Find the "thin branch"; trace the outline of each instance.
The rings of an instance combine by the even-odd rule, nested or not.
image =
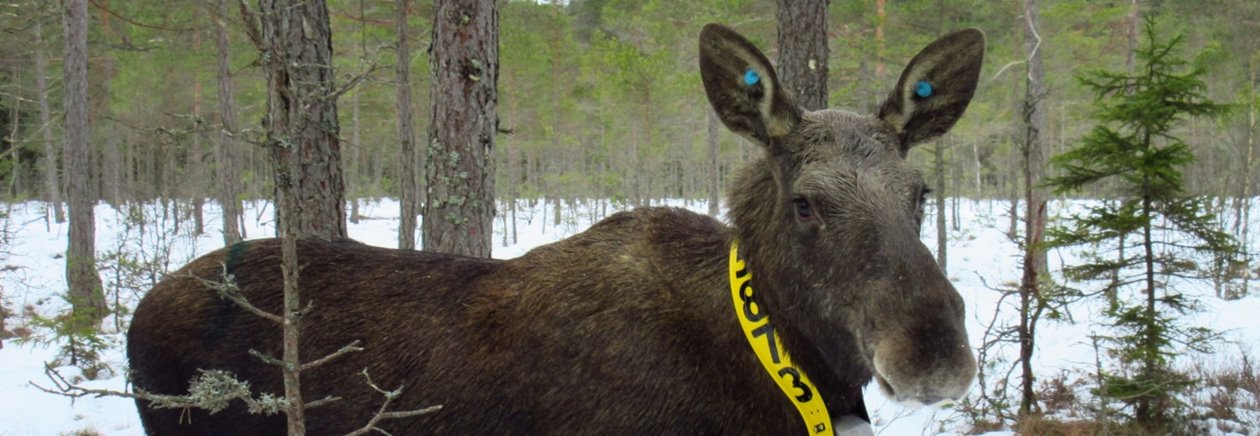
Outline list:
[[[217,291],[218,295],[231,301],[247,311],[263,318],[279,324],[283,323],[283,317],[265,311],[255,306],[246,299],[235,282],[234,276],[227,272],[227,268],[225,263],[221,263],[223,271],[222,273],[223,281],[217,282],[204,279],[191,274],[187,276],[199,281],[204,286]]]
[[[59,395],[72,398],[78,398],[87,396],[91,396],[97,398],[112,396],[136,399],[140,399],[151,400],[150,396],[145,394],[99,389],[84,388],[76,385],[65,379],[63,375],[50,365],[46,363],[44,372],[48,378],[54,385],[56,390],[50,389],[33,382],[28,382],[29,385],[47,393]]]
[[[377,70],[379,67],[375,60],[372,60],[367,69],[351,77],[345,84],[335,91],[323,97],[323,101],[335,101],[341,96],[355,87],[367,77]]]
[[[322,399],[313,401],[307,402],[303,405],[304,409],[310,409],[326,405],[331,403],[342,399],[343,398],[329,395]]]
[[[278,359],[253,349],[248,350],[248,352],[251,355],[263,361],[263,362],[271,365],[283,367],[286,363]]]
[[[999,77],[1009,68],[1027,62],[1027,60],[1018,60],[1010,62],[998,70],[989,80],[991,82],[995,80]]]
[[[274,415],[283,409],[285,400],[268,394],[263,394],[258,398],[253,398],[250,393],[248,383],[238,380],[228,372],[215,370],[202,371],[189,382],[189,393],[185,395],[173,395],[155,394],[142,391],[128,392],[100,389],[85,388],[70,382],[51,365],[45,364],[45,373],[56,389],[47,388],[30,381],[30,385],[44,392],[71,398],[90,396],[97,398],[106,397],[120,397],[148,401],[148,407],[168,409],[182,409],[201,408],[213,413],[226,409],[233,399],[244,402],[250,414],[259,414]]]
[[[239,8],[244,24],[245,32],[247,36],[257,49],[265,52],[265,47],[262,38],[257,14],[251,10],[245,0],[239,0]]]
[[[381,421],[389,419],[398,419],[412,417],[435,412],[441,409],[441,405],[430,406],[425,408],[406,411],[402,411],[388,412],[388,407],[393,400],[400,396],[405,386],[401,385],[396,389],[391,391],[383,390],[372,381],[366,369],[364,369],[361,373],[365,378],[368,385],[386,398],[378,410],[369,421],[369,422],[362,427],[352,432],[347,434],[347,436],[358,436],[366,434],[372,431],[376,431],[388,435],[389,433],[375,426]]]
[[[141,23],[120,14],[98,3],[97,0],[90,0],[90,4],[94,7],[126,23],[140,27],[156,30],[169,31],[183,32],[199,30],[195,28],[173,28]]]
[[[303,364],[299,367],[299,371],[305,371],[320,366],[346,354],[353,352],[363,351],[364,349],[358,346],[361,341],[357,339],[348,344],[340,348],[340,349],[319,359]]]

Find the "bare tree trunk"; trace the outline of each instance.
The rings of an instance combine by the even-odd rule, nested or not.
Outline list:
[[[721,200],[721,185],[720,180],[721,172],[719,156],[720,148],[719,134],[721,130],[720,123],[715,111],[710,110],[707,117],[708,151],[709,165],[711,172],[708,182],[708,215],[715,217],[719,217],[719,207]]]
[[[66,273],[70,301],[73,307],[75,321],[79,328],[95,330],[106,314],[106,304],[101,281],[95,266],[95,230],[94,199],[91,194],[89,143],[87,60],[87,29],[88,23],[87,0],[64,0],[65,53],[64,58],[65,160],[68,179],[67,188],[70,221],[68,250],[66,258]]]
[[[1140,347],[1150,350],[1158,350],[1162,330],[1154,325],[1157,313],[1155,305],[1156,299],[1155,258],[1153,248],[1152,222],[1154,213],[1150,176],[1144,174],[1141,187],[1142,191],[1141,211],[1142,215],[1142,236],[1145,290],[1144,291],[1145,303],[1140,327],[1141,333]],[[1165,393],[1147,391],[1131,399],[1135,405],[1134,418],[1138,424],[1149,427],[1161,417],[1162,409],[1154,403]],[[1142,356],[1138,371],[1143,380],[1153,380],[1162,365],[1159,357],[1155,353],[1145,352]],[[1148,132],[1143,143],[1149,151],[1151,141],[1150,134]]]
[[[827,107],[828,50],[827,37],[827,21],[829,0],[778,0],[777,16],[778,26],[777,44],[779,55],[776,69],[783,84],[794,96],[798,104],[808,110],[819,110]]]
[[[186,170],[189,175],[188,180],[201,181],[205,179],[203,170],[204,166],[202,145],[203,123],[201,110],[202,98],[202,86],[200,80],[200,71],[194,68],[192,118],[193,124],[191,133],[192,137],[191,148],[187,151]],[[205,196],[200,183],[184,183],[192,202],[192,212],[194,223],[194,234],[200,237],[204,232],[204,220],[203,213]],[[201,53],[201,34],[200,30],[193,30],[194,52]]]
[[[974,195],[978,202],[985,197],[982,181],[982,166],[979,149],[979,140],[972,139],[971,143],[972,153],[972,161],[974,169]]]
[[[116,209],[135,195],[125,181],[119,137],[114,130],[114,122],[106,122],[99,125],[104,143],[103,149],[99,151],[101,157],[95,165],[91,165],[87,170],[98,174],[89,189],[93,198],[103,198]],[[109,96],[111,92],[112,79],[116,73],[117,61],[106,52],[105,56],[96,62],[100,65],[98,76],[102,95]],[[111,16],[105,11],[109,9],[109,0],[102,0],[99,18],[103,34],[113,35]],[[97,102],[99,111],[97,119],[108,119],[112,117],[109,102],[103,99]]]
[[[409,0],[400,0],[398,4],[398,12],[396,20],[397,49],[396,76],[396,107],[401,155],[401,171],[399,186],[401,191],[400,206],[399,249],[414,250],[418,203],[416,199],[417,185],[415,139],[411,97],[410,72],[410,52],[407,37]]]
[[[361,220],[359,205],[359,200],[362,192],[360,187],[361,165],[360,156],[362,148],[361,133],[361,120],[360,116],[362,87],[356,87],[352,94],[351,104],[352,108],[352,125],[351,142],[348,146],[350,153],[350,157],[346,171],[345,183],[350,205],[349,221],[356,224]],[[359,53],[361,57],[366,57],[366,20],[360,20],[360,30],[359,34],[360,40]],[[359,0],[359,18],[365,17],[365,0]]]
[[[263,66],[267,80],[266,143],[271,152],[274,171],[278,235],[281,239],[284,290],[282,375],[287,403],[286,412],[289,435],[305,435],[305,407],[301,391],[299,340],[302,325],[298,262],[296,248],[298,238],[338,239],[347,237],[344,203],[344,186],[341,172],[339,132],[336,108],[336,97],[331,55],[331,33],[325,1],[277,0],[259,0],[258,14],[247,13],[247,28],[263,53]]]
[[[10,125],[10,130],[8,133],[8,141],[13,161],[11,168],[11,177],[10,193],[11,197],[18,197],[22,191],[22,164],[20,158],[21,154],[18,136],[19,128],[21,124],[18,120],[20,116],[20,109],[22,98],[20,93],[16,89],[13,93],[13,100],[8,118]],[[11,83],[16,85],[21,83],[20,73],[21,69],[15,68],[10,71],[11,77]]]
[[[886,73],[886,65],[883,59],[886,59],[885,46],[885,35],[886,13],[885,8],[886,0],[876,0],[876,28],[875,32],[876,50],[876,59],[877,57],[875,72],[877,83],[882,83]]]
[[[229,14],[229,0],[218,0],[218,12],[220,20],[216,20],[217,73],[219,114],[221,123],[216,150],[217,176],[219,199],[222,210],[223,232],[225,247],[244,239],[239,225],[242,214],[241,202],[240,176],[236,166],[236,142],[234,137],[236,130],[235,105],[229,53],[230,47],[226,19]]]
[[[946,216],[946,204],[947,194],[945,184],[944,151],[945,147],[944,138],[938,138],[933,145],[934,157],[934,173],[937,190],[935,197],[936,215],[935,220],[937,235],[937,261],[942,271],[947,271],[947,256],[948,234]]]
[[[1040,282],[1045,262],[1045,252],[1040,246],[1045,224],[1045,192],[1040,186],[1044,165],[1042,132],[1044,128],[1044,100],[1046,93],[1041,52],[1043,40],[1038,33],[1039,14],[1037,0],[1024,0],[1024,45],[1027,58],[1027,77],[1023,115],[1025,134],[1023,147],[1025,200],[1026,212],[1024,248],[1024,271],[1020,288],[1020,303],[1021,313],[1019,330],[1022,385],[1020,411],[1021,417],[1038,411],[1034,377],[1031,361],[1035,347],[1035,329],[1042,307],[1040,299]]]
[[[345,178],[348,200],[350,204],[349,221],[356,224],[362,219],[359,203],[361,194],[360,187],[360,164],[362,143],[361,138],[361,100],[362,88],[356,88],[353,92],[351,100],[352,116],[351,141],[346,146],[350,152]]]
[[[277,191],[287,184],[292,186],[300,212],[286,215],[281,211],[279,219],[294,220],[296,236],[333,240],[347,237],[341,157],[334,78],[331,56],[331,39],[328,13],[324,1],[274,0],[259,0],[263,67],[266,73],[268,94],[267,114],[263,124],[267,126],[266,143],[272,151],[274,162],[285,162],[293,155],[294,180],[280,180],[290,175],[277,169]]]
[[[1242,224],[1239,240],[1242,245],[1240,250],[1243,254],[1243,264],[1241,294],[1235,297],[1240,298],[1245,297],[1249,291],[1249,284],[1251,272],[1249,231],[1250,227],[1250,214],[1252,190],[1252,179],[1251,174],[1254,163],[1255,140],[1257,125],[1257,95],[1256,91],[1257,77],[1256,55],[1248,61],[1250,79],[1248,89],[1248,103],[1247,108],[1248,118],[1247,129],[1245,136],[1246,157],[1244,162],[1243,193],[1242,203],[1244,212],[1241,220]]]
[[[508,190],[505,194],[505,200],[510,218],[505,213],[504,245],[508,245],[508,233],[511,232],[511,244],[515,245],[518,241],[516,219],[517,200],[520,194],[521,174],[521,164],[520,151],[512,134],[505,137],[506,150],[507,186]],[[509,122],[515,124],[518,120],[517,116],[518,112],[517,107],[519,99],[511,99],[509,105]]]
[[[493,150],[497,126],[498,37],[498,10],[494,0],[437,0],[435,4],[431,61],[431,116],[426,164],[427,184],[422,236],[424,249],[480,257],[490,257],[494,207],[493,178],[494,169]]]
[[[1139,27],[1141,23],[1139,8],[1139,0],[1130,0],[1130,10],[1128,16],[1128,24],[1127,35],[1128,49],[1126,55],[1126,63],[1127,71],[1133,71],[1135,64],[1135,57],[1138,41]]]
[[[48,89],[46,77],[47,63],[44,52],[42,29],[42,20],[35,20],[34,27],[34,55],[36,67],[36,83],[40,122],[40,127],[43,143],[45,182],[45,187],[47,198],[54,213],[54,218],[57,223],[63,223],[66,219],[62,203],[62,189],[59,172],[59,164],[61,151],[54,141],[51,125],[51,113],[48,100]]]

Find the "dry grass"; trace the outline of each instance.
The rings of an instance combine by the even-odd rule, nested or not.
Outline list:
[[[1091,436],[1103,433],[1103,426],[1097,422],[1087,421],[1065,421],[1048,418],[1037,415],[1033,415],[1023,418],[1013,429],[1016,433],[1022,435],[1067,436]]]
[[[1192,406],[1195,412],[1191,417],[1192,425],[1206,431],[1212,428],[1227,432],[1260,425],[1256,417],[1260,415],[1260,374],[1255,365],[1255,359],[1245,351],[1212,363],[1195,362],[1189,371],[1199,382],[1198,388],[1201,394],[1192,398]]]

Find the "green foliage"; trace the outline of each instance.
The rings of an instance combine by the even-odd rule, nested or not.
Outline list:
[[[29,320],[29,326],[48,333],[17,337],[13,341],[20,345],[31,343],[60,346],[60,350],[52,365],[57,366],[71,365],[80,368],[87,379],[95,379],[104,371],[110,369],[101,358],[102,352],[116,347],[115,337],[100,332],[93,314],[81,312],[77,314],[69,310],[59,316],[50,317],[34,314]],[[70,306],[69,297],[62,295],[68,307]]]
[[[1046,181],[1059,194],[1069,193],[1107,182],[1119,195],[1119,200],[1102,202],[1064,220],[1049,230],[1049,245],[1064,247],[1082,244],[1109,251],[1127,247],[1123,256],[1095,256],[1081,264],[1063,268],[1068,279],[1104,283],[1105,291],[1127,290],[1135,298],[1113,301],[1105,314],[1116,334],[1108,338],[1119,367],[1105,374],[1100,393],[1131,405],[1137,422],[1149,429],[1167,429],[1177,405],[1176,395],[1191,385],[1188,377],[1169,365],[1173,357],[1190,351],[1207,351],[1218,335],[1209,329],[1181,324],[1182,315],[1197,310],[1196,300],[1177,291],[1170,281],[1175,278],[1206,277],[1212,272],[1200,270],[1193,255],[1238,252],[1237,243],[1220,229],[1206,199],[1185,193],[1182,169],[1195,160],[1189,145],[1177,136],[1177,129],[1191,118],[1220,116],[1229,109],[1205,97],[1204,69],[1177,56],[1184,39],[1180,35],[1165,41],[1158,38],[1154,21],[1148,18],[1144,33],[1145,43],[1136,53],[1139,65],[1133,73],[1096,70],[1079,80],[1096,94],[1094,117],[1099,123],[1082,140],[1081,146],[1054,157],[1051,163],[1062,172]],[[1168,240],[1166,229],[1176,231],[1188,240]]]

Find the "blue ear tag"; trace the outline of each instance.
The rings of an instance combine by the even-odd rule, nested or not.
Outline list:
[[[745,73],[743,77],[744,83],[749,86],[756,85],[760,80],[760,76],[753,68],[749,68]]]
[[[918,97],[923,98],[930,97],[933,93],[933,88],[931,84],[926,81],[920,81],[916,83],[915,89],[915,93]]]

